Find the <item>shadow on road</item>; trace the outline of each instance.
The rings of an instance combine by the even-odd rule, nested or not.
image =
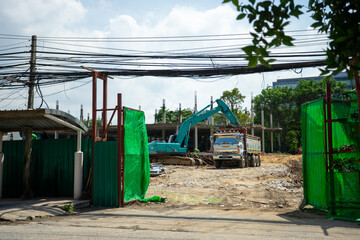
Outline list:
[[[95,217],[122,217],[141,218],[158,219],[183,220],[215,221],[235,222],[262,223],[290,225],[305,226],[318,226],[322,228],[324,235],[328,236],[328,229],[337,227],[350,228],[356,228],[360,229],[357,223],[337,220],[332,220],[326,219],[325,215],[321,213],[314,211],[309,210],[304,212],[298,211],[294,211],[275,215],[286,220],[275,220],[257,219],[243,218],[221,217],[205,217],[183,216],[172,216],[151,214],[115,213],[108,213],[98,212],[95,210],[92,211],[84,212],[81,213],[82,216]]]
[[[297,210],[277,215],[287,220],[292,224],[301,225],[312,225],[321,227],[323,231],[324,235],[329,236],[328,229],[336,227],[353,228],[359,228],[360,230],[360,226],[357,224],[358,223],[345,221],[328,219],[326,217],[326,212],[320,210],[314,209],[304,209],[303,211]]]

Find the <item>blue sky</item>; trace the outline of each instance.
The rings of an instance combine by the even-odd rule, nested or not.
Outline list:
[[[34,35],[41,37],[61,36],[72,37],[101,37],[166,36],[197,35],[238,33],[247,33],[252,30],[247,21],[236,21],[237,11],[229,4],[222,5],[220,0],[184,0],[180,1],[170,0],[144,1],[106,0],[99,1],[55,0],[1,0],[0,5],[0,34],[16,34],[29,36]],[[241,93],[246,96],[244,107],[249,108],[251,92],[254,96],[260,93],[263,87],[271,84],[279,78],[306,77],[319,75],[317,69],[303,69],[300,75],[291,70],[269,73],[244,75],[200,81],[190,78],[163,78],[153,77],[125,78],[117,77],[109,83],[109,107],[116,105],[116,93],[123,93],[124,104],[135,109],[140,105],[146,116],[148,123],[152,123],[155,109],[162,105],[162,99],[166,99],[167,108],[176,109],[180,102],[184,108],[194,108],[194,92],[197,91],[199,108],[205,107],[209,103],[211,95],[215,99],[220,97],[223,91],[238,87]],[[59,85],[55,87],[42,89],[50,108],[55,108],[56,99],[60,101],[60,109],[79,117],[80,104],[84,105],[84,114],[91,113],[91,83],[72,90],[67,90],[90,81],[87,79],[77,83]],[[195,43],[160,44],[117,44],[116,48],[122,48],[144,50],[166,50],[180,48],[216,46],[230,43],[226,42]],[[0,104],[0,110],[26,108],[26,88],[13,95],[18,98],[10,103],[4,100]],[[308,29],[312,21],[307,16],[300,21],[294,22],[289,29]],[[0,46],[10,44],[12,40],[0,39]],[[39,47],[48,45],[48,42],[38,42]],[[35,106],[39,106],[41,99],[35,98]],[[109,45],[95,45],[99,46],[106,47]],[[50,95],[55,92],[59,94]]]

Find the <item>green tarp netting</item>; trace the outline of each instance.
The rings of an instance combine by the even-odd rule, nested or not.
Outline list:
[[[333,157],[334,171],[328,170],[329,160],[326,156],[325,151],[325,147],[329,147],[328,143],[325,139],[327,132],[325,129],[324,108],[325,110],[324,100],[318,100],[302,105],[302,139],[303,159],[304,197],[308,203],[318,209],[328,210],[328,217],[333,218],[354,221],[360,221],[360,178],[359,174],[360,166],[360,138],[358,129],[357,114],[357,107],[356,102],[349,103],[339,102],[332,103],[331,109],[332,119],[336,119],[332,124],[332,137],[334,153]]]
[[[162,201],[160,197],[156,196],[150,198],[144,199],[150,180],[150,168],[148,148],[148,140],[144,112],[133,110],[125,108],[124,133],[124,151],[125,155],[124,160],[124,181],[125,189],[124,200],[125,202],[137,199],[137,200],[146,202],[151,201]]]

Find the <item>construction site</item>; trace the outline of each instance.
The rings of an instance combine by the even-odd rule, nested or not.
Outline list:
[[[76,238],[82,239],[95,238],[208,239],[268,239],[337,238],[357,239],[360,219],[360,93],[359,66],[356,55],[350,63],[339,62],[344,58],[336,57],[323,50],[332,36],[327,33],[307,29],[299,30],[270,29],[269,35],[257,30],[269,27],[256,20],[253,33],[223,33],[224,25],[212,34],[185,34],[174,36],[169,33],[177,27],[162,28],[169,22],[176,22],[178,11],[190,19],[193,9],[175,7],[164,23],[153,29],[147,27],[152,21],[140,24],[133,18],[123,15],[108,19],[111,24],[106,33],[97,29],[84,35],[28,35],[0,34],[0,238],[11,239],[29,239]],[[222,1],[232,7],[212,9],[204,22],[211,25],[215,11],[224,17],[232,13],[238,20],[266,16],[269,6],[275,6],[274,2],[266,1],[244,5],[238,1]],[[299,17],[301,7],[290,1],[289,16]],[[120,26],[130,35],[113,37],[111,31]],[[255,7],[265,10],[265,14],[237,13]],[[97,10],[109,7],[102,1]],[[70,9],[78,5],[83,6],[81,1],[75,1]],[[171,35],[155,35],[160,30]],[[129,34],[138,28],[141,34]]]

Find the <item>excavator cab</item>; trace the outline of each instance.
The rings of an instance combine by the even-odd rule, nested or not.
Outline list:
[[[175,135],[170,135],[169,140],[168,138],[168,143],[172,143],[176,141],[175,140],[177,136],[178,135],[173,134]]]

